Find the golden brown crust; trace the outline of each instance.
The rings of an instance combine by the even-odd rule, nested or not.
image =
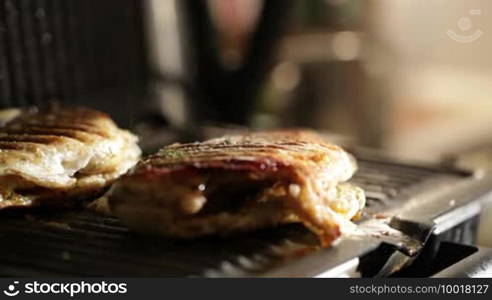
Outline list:
[[[143,159],[134,169],[117,183],[110,199],[111,210],[130,226],[143,231],[153,231],[173,236],[188,238],[213,233],[226,234],[238,231],[245,231],[290,222],[302,222],[319,235],[326,246],[340,235],[340,227],[352,217],[353,211],[338,213],[332,207],[337,207],[330,198],[338,183],[349,179],[356,168],[354,160],[340,148],[327,143],[314,133],[305,131],[276,131],[270,132],[248,133],[209,140],[201,143],[175,144],[163,148],[156,154]],[[361,209],[360,191],[353,191],[349,188],[343,191],[355,199],[356,211]]]
[[[51,107],[44,109],[27,109],[21,110],[4,122],[0,128],[0,208],[18,206],[31,206],[55,203],[71,197],[85,197],[99,192],[137,162],[141,151],[136,144],[137,138],[130,133],[117,127],[108,115],[95,110],[79,107]]]

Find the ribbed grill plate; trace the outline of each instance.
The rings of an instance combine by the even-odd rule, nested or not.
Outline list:
[[[289,225],[226,238],[207,238],[191,241],[174,240],[161,237],[139,235],[131,232],[120,224],[116,218],[96,215],[90,212],[70,212],[60,216],[41,214],[25,216],[2,214],[0,224],[0,275],[5,276],[202,276],[258,274],[314,250],[312,246],[315,239],[312,234],[299,225]],[[432,169],[401,165],[391,163],[365,160],[359,160],[359,170],[351,181],[365,189],[368,199],[365,217],[382,211],[393,202],[403,201],[400,196],[415,188],[431,179],[442,177],[459,177],[463,175]]]

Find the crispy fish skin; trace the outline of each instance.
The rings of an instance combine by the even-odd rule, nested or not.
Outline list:
[[[42,110],[32,109],[21,109],[14,113],[9,109],[8,120],[1,122],[0,131],[0,209],[9,207],[51,205],[71,205],[69,199],[86,197],[99,192],[137,163],[141,153],[137,144],[138,138],[126,130],[119,129],[107,114],[94,110],[80,107],[53,107]]]
[[[109,200],[112,212],[130,227],[143,232],[153,232],[181,238],[191,238],[211,234],[227,234],[240,231],[248,231],[284,223],[301,222],[319,236],[323,245],[328,246],[341,234],[345,227],[350,226],[350,220],[360,212],[365,202],[364,193],[360,189],[341,182],[348,180],[356,170],[355,160],[339,147],[327,143],[314,133],[306,131],[279,131],[252,133],[223,137],[199,143],[175,144],[165,147],[156,154],[143,159],[134,169],[124,176],[113,186]]]

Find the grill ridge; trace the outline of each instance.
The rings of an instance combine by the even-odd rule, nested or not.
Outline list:
[[[21,107],[46,104],[53,101],[68,102],[75,104],[83,97],[98,95],[104,95],[108,98],[108,89],[123,91],[144,87],[147,75],[145,52],[143,41],[142,9],[138,0],[108,0],[96,3],[84,0],[0,0],[0,107]],[[121,101],[120,97],[114,96],[115,105]]]
[[[314,246],[314,236],[300,225],[292,224],[272,229],[225,238],[213,237],[189,241],[176,240],[159,237],[134,234],[120,224],[116,218],[98,215],[87,211],[57,215],[36,215],[26,218],[3,216],[0,222],[0,275],[5,276],[194,276],[242,276],[260,273],[297,257],[316,250]],[[392,165],[359,159],[359,170],[351,181],[366,190],[368,197],[368,206],[365,212],[366,217],[378,212],[386,206],[399,201],[399,197],[411,188],[417,187],[428,179],[444,176],[464,176],[437,170],[399,165]]]

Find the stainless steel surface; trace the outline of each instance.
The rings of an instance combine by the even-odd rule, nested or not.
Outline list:
[[[436,230],[452,227],[453,220],[458,223],[462,218],[446,217],[463,208],[467,215],[474,215],[474,202],[487,195],[491,184],[488,178],[475,178],[467,174],[434,168],[425,168],[387,161],[359,157],[359,170],[352,181],[366,190],[368,196],[367,205],[359,225],[357,233],[342,239],[331,248],[324,249],[314,248],[315,237],[301,226],[291,225],[225,238],[206,238],[193,241],[183,241],[133,234],[112,217],[98,216],[88,212],[71,213],[60,216],[33,214],[29,216],[3,214],[0,223],[0,275],[23,276],[60,276],[64,275],[85,276],[205,276],[321,277],[326,276],[336,277],[360,276],[361,258],[369,257],[382,245],[389,246],[394,255],[404,259],[395,259],[374,267],[382,269],[381,275],[387,275],[415,258],[435,225]]]
[[[381,241],[372,237],[364,238],[349,238],[345,239],[335,246],[327,249],[322,250],[273,269],[265,272],[260,276],[265,277],[321,277],[327,274],[333,277],[344,277],[346,270],[338,268],[339,265],[347,264],[369,252],[377,248]]]
[[[456,263],[442,271],[438,273],[432,277],[439,278],[445,278],[456,277],[460,278],[467,277],[476,278],[485,277],[489,278],[492,277],[492,248],[483,248],[479,247],[477,252],[462,260]]]
[[[415,224],[420,224],[424,227],[434,224],[433,233],[438,234],[450,228],[479,213],[481,202],[491,197],[492,178],[486,176],[482,177],[476,177],[471,174],[457,172],[454,176],[450,174],[438,174],[422,181],[419,185],[414,185],[385,203],[385,207],[380,210],[380,214],[385,214],[389,217],[396,217]],[[348,262],[376,248],[383,242],[393,244],[396,248],[387,262],[379,272],[379,276],[388,275],[410,263],[417,255],[427,237],[422,240],[422,244],[416,247],[414,254],[403,253],[397,248],[408,247],[405,243],[398,245],[388,240],[386,235],[376,237],[370,236],[345,238],[335,247],[321,251],[309,257],[299,260],[294,263],[287,264],[265,274],[270,277],[282,277],[287,276],[291,277],[319,276],[339,264]],[[345,272],[339,272],[336,276],[344,276]],[[362,228],[369,220],[359,224]],[[383,173],[378,176],[387,179]],[[382,165],[388,162],[380,161]]]
[[[147,105],[145,98],[148,78],[145,43],[143,33],[141,0],[109,0],[98,2],[79,0],[66,1],[54,0],[49,1],[39,0],[0,0],[0,108],[21,107],[36,105],[44,105],[54,102],[93,107],[108,112],[123,125],[128,126],[140,116],[142,107]]]

